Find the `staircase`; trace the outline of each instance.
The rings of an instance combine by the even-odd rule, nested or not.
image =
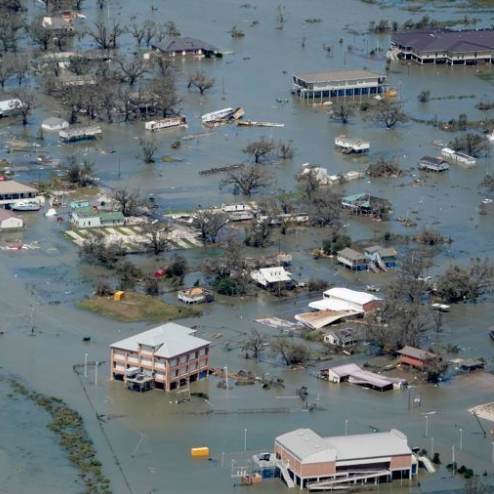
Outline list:
[[[283,462],[283,460],[278,460],[277,465],[281,472],[282,476],[288,487],[289,488],[294,488],[295,484],[292,478],[291,477],[287,467],[287,463]]]
[[[368,266],[369,269],[375,273],[377,273],[380,271],[374,262],[375,261],[369,261]]]
[[[385,263],[379,254],[377,254],[376,258],[376,262],[379,267],[385,272],[389,271]]]

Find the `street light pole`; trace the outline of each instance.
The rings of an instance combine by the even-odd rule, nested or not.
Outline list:
[[[435,438],[431,437],[431,456],[434,456],[434,439]]]
[[[345,435],[347,435],[348,431],[348,421],[346,418],[345,423]]]
[[[463,451],[463,429],[461,428],[459,428],[460,438],[460,451]]]
[[[88,353],[85,353],[84,370],[84,376],[87,380],[88,375],[87,373],[88,357]]]
[[[428,437],[429,428],[428,421],[428,415],[425,415],[425,437]]]

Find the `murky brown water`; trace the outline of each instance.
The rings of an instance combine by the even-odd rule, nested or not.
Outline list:
[[[280,315],[306,306],[307,301],[279,303],[265,296],[246,301],[220,301],[206,308],[203,318],[183,322],[197,325],[205,338],[220,330],[224,338],[214,341],[211,364],[269,372],[286,379],[285,391],[264,391],[259,387],[241,387],[226,391],[218,388],[213,378],[194,387],[209,394],[214,409],[289,408],[291,413],[192,415],[211,406],[198,400],[180,406],[172,403],[176,396],[153,392],[141,395],[128,392],[120,384],[107,381],[109,370],[103,365],[97,387],[91,372],[86,386],[91,403],[87,400],[72,367],[88,353],[90,360],[107,360],[109,343],[147,327],[143,324],[121,324],[76,310],[72,304],[91,291],[92,281],[101,270],[80,265],[75,250],[59,234],[53,221],[35,214],[28,216],[28,229],[20,235],[25,241],[40,240],[40,250],[0,253],[0,326],[6,333],[0,337],[0,363],[3,372],[16,374],[41,392],[62,397],[84,416],[116,494],[129,492],[96,421],[94,411],[115,416],[103,426],[133,492],[234,493],[230,470],[232,458],[244,462],[244,430],[249,451],[271,450],[275,435],[303,425],[327,435],[343,433],[345,420],[349,420],[349,432],[371,432],[371,426],[383,430],[395,427],[408,434],[410,444],[430,449],[433,436],[434,447],[448,464],[453,442],[459,450],[459,426],[463,427],[463,452],[457,452],[457,462],[492,475],[492,446],[466,408],[492,400],[492,386],[472,377],[455,379],[438,387],[420,386],[412,391],[421,395],[422,407],[408,412],[407,392],[380,394],[348,386],[335,387],[318,381],[307,372],[288,372],[281,368],[242,359],[238,345],[242,333],[257,325],[253,321],[258,315]],[[144,134],[143,124],[104,126],[104,139],[96,145],[58,146],[55,136],[47,134],[44,146],[56,157],[75,152],[95,160],[102,182],[124,184],[154,195],[166,211],[235,200],[227,190],[218,190],[219,176],[201,177],[198,172],[211,166],[243,160],[241,150],[249,140],[263,136],[293,141],[298,153],[293,161],[275,166],[278,187],[293,189],[295,174],[303,162],[319,162],[333,173],[365,168],[365,162],[355,162],[333,151],[333,137],[344,132],[371,140],[372,153],[400,156],[403,169],[415,167],[421,155],[439,152],[430,143],[437,138],[447,143],[453,136],[430,127],[411,123],[388,131],[356,118],[347,126],[327,122],[326,109],[303,105],[289,97],[291,72],[349,68],[383,69],[384,62],[366,58],[367,49],[387,45],[387,37],[352,36],[344,27],[363,31],[370,20],[411,18],[411,14],[348,0],[300,2],[286,0],[287,23],[282,31],[275,29],[275,3],[252,2],[253,9],[240,8],[241,1],[184,2],[168,0],[152,16],[162,21],[174,20],[184,35],[197,36],[235,54],[218,61],[183,62],[184,73],[200,67],[216,78],[217,87],[204,97],[184,91],[183,112],[189,118],[189,133],[202,132],[198,115],[227,106],[243,106],[248,118],[285,123],[285,129],[250,129],[220,128],[213,137],[183,143],[181,150],[172,151],[169,146],[183,131],[156,134],[162,153],[185,158],[185,163],[160,163],[148,168],[139,162],[136,138]],[[409,214],[425,226],[439,222],[441,231],[455,240],[450,253],[441,251],[429,273],[434,274],[452,262],[467,262],[471,256],[492,256],[494,245],[494,207],[488,206],[489,216],[477,215],[480,196],[476,188],[484,173],[492,169],[491,159],[482,159],[472,171],[453,166],[447,175],[428,176],[421,187],[410,187],[411,178],[354,182],[345,186],[347,193],[366,191],[391,199],[396,217]],[[1,382],[0,453],[0,492],[30,494],[29,478],[36,479],[36,493],[73,492],[74,473],[58,448],[57,441],[44,428],[47,417],[8,399],[6,387]],[[473,120],[481,115],[473,106],[483,95],[493,98],[492,86],[476,77],[473,69],[393,66],[389,79],[414,117],[448,119],[464,112]],[[492,302],[456,306],[445,318],[445,330],[431,341],[462,345],[465,356],[484,357],[492,362],[493,349],[485,330],[493,324]],[[293,271],[305,279],[312,274],[357,287],[370,282],[382,284],[388,277],[344,273],[325,260],[313,261],[307,251],[319,245],[325,232],[303,229],[281,241],[283,249],[295,252]],[[428,492],[458,488],[462,482],[442,469],[435,475],[420,475],[421,491]],[[110,17],[124,20],[134,14],[139,21],[152,15],[149,6],[123,0],[111,3]],[[373,238],[375,223],[352,219],[347,228],[354,239]],[[476,94],[475,99],[433,101],[421,106],[415,96],[426,87],[436,96]],[[306,413],[294,390],[301,385],[308,385],[311,399],[325,410]],[[190,447],[208,445],[216,462],[191,460]],[[269,481],[254,488],[259,492],[286,492],[280,481]],[[29,338],[28,307],[36,306],[37,337]],[[379,232],[410,233],[397,222],[377,224]],[[108,17],[107,10],[101,13],[88,4],[84,11],[88,24],[97,16]],[[247,33],[243,40],[232,40],[227,32],[235,24]],[[190,263],[200,264],[210,252],[189,251]],[[35,124],[53,112],[48,101],[36,113]],[[424,413],[432,411],[428,438],[424,438]],[[380,487],[382,491],[401,492],[400,482]],[[434,17],[454,18],[462,14],[439,10]],[[326,57],[322,44],[335,46],[333,58]],[[324,22],[302,26],[307,18],[322,18]],[[2,123],[1,131],[23,133],[19,127],[6,128]],[[135,50],[130,39],[122,46],[125,51]],[[93,337],[90,345],[82,342],[84,334]],[[99,151],[114,149],[117,153],[103,156]],[[345,53],[347,44],[354,44],[353,54]],[[307,37],[305,50],[300,46],[303,35]],[[288,103],[277,104],[276,98],[288,99]],[[235,347],[227,353],[225,342]],[[277,330],[259,327],[270,334]]]

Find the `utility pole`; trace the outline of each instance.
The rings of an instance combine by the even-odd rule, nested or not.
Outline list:
[[[431,457],[435,456],[434,455],[434,439],[435,438],[431,437]]]
[[[429,429],[428,420],[429,416],[427,415],[425,415],[425,437],[428,437],[428,433]]]
[[[95,386],[99,385],[98,384],[98,370],[99,362],[96,362],[95,365]]]
[[[463,430],[460,426],[459,430],[460,438],[460,451],[463,451]]]
[[[85,353],[84,370],[84,376],[87,380],[88,374],[87,375],[88,358],[88,353]]]
[[[345,436],[347,435],[348,431],[348,419],[346,419],[345,422]]]
[[[30,335],[33,336],[35,336],[35,307],[32,305],[31,305],[29,310],[30,322],[31,327],[31,331]]]
[[[245,427],[244,432],[244,451],[247,451],[247,430]]]

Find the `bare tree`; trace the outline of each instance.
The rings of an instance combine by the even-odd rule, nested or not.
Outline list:
[[[91,69],[91,64],[87,58],[81,53],[78,53],[70,58],[70,62],[68,66],[68,70],[76,75],[83,75],[88,73]]]
[[[342,103],[338,103],[333,108],[330,113],[330,117],[332,120],[341,122],[343,124],[349,123],[350,118],[354,116],[354,110],[346,104]]]
[[[22,117],[22,121],[23,125],[28,125],[28,119],[33,109],[36,107],[37,103],[35,92],[31,89],[25,88],[19,88],[13,93],[16,99],[20,100],[20,103],[16,103],[16,106],[19,112]]]
[[[246,228],[245,233],[246,235],[244,241],[247,246],[254,247],[265,247],[269,246],[272,231],[270,223],[272,218],[269,215],[267,218],[259,220],[251,225],[250,227]]]
[[[276,148],[276,145],[273,141],[262,138],[260,140],[251,142],[241,151],[245,154],[249,156],[253,156],[255,163],[257,164],[268,157]]]
[[[151,164],[155,162],[154,158],[158,150],[158,146],[153,139],[149,139],[141,138],[139,141],[141,152],[140,156],[141,156],[146,164]]]
[[[44,15],[40,14],[35,17],[27,27],[27,31],[33,42],[42,49],[46,51],[49,47],[50,43],[52,39],[52,34],[42,24]]]
[[[140,56],[136,56],[135,58],[128,62],[121,58],[117,58],[116,60],[121,70],[124,80],[128,82],[129,86],[134,86],[135,84],[141,76],[149,72],[149,66],[147,62]]]
[[[383,123],[388,129],[394,127],[398,123],[405,123],[409,121],[409,115],[403,111],[403,104],[396,102],[392,102],[384,98],[379,104],[371,118],[374,122],[379,123]]]
[[[196,72],[187,75],[187,88],[195,87],[199,90],[201,95],[203,95],[205,91],[210,89],[214,87],[215,82],[215,78],[209,78],[205,72],[201,70],[197,70]]]
[[[294,158],[295,152],[292,141],[289,141],[285,142],[279,141],[277,148],[279,157],[283,160],[289,160]]]
[[[132,23],[128,29],[130,33],[134,38],[139,46],[141,46],[145,36],[145,31],[144,27],[139,25],[135,23]]]
[[[164,24],[164,28],[165,36],[168,37],[178,37],[182,34],[181,33],[178,29],[173,21],[169,21]]]
[[[153,222],[149,222],[144,224],[141,228],[144,239],[141,244],[147,249],[153,252],[156,256],[167,250],[170,244],[170,237],[173,229],[169,223]]]
[[[21,86],[24,80],[27,76],[29,72],[29,65],[28,60],[24,57],[20,57],[18,56],[14,59],[13,64],[14,74],[17,80],[18,86]]]
[[[456,151],[462,151],[470,155],[470,156],[479,157],[488,155],[490,151],[490,147],[489,143],[485,137],[477,134],[468,133],[456,138],[447,145]]]
[[[339,224],[342,208],[341,201],[341,197],[337,194],[329,190],[320,189],[314,192],[311,197],[310,201],[308,205],[308,210],[311,221],[320,226],[331,226],[335,227],[335,225]]]
[[[374,177],[395,177],[400,175],[401,173],[397,159],[386,159],[383,155],[379,155],[375,161],[369,165],[366,171],[369,176]]]
[[[88,33],[90,36],[97,44],[102,50],[114,49],[118,47],[118,40],[125,31],[125,29],[118,21],[114,21],[110,26],[101,21],[97,21],[95,24],[95,29]]]
[[[228,221],[228,217],[222,212],[216,209],[203,209],[195,212],[193,218],[193,226],[199,230],[201,235],[201,239],[206,243],[216,243],[219,233],[226,225]]]
[[[146,43],[147,48],[151,45],[152,41],[157,35],[159,31],[159,27],[155,21],[151,20],[146,20],[144,23],[143,27],[144,31],[144,40]]]
[[[288,366],[302,364],[309,358],[310,354],[309,349],[303,344],[291,342],[287,337],[282,336],[276,338],[274,342],[271,343],[271,350],[275,355],[279,355],[287,367]]]
[[[257,164],[252,166],[243,166],[237,169],[227,172],[227,176],[220,182],[220,187],[230,185],[234,187],[234,193],[240,193],[249,197],[254,192],[262,188],[270,186],[273,182],[274,178],[272,173],[266,168]]]
[[[479,187],[487,189],[490,193],[494,191],[494,176],[490,174],[486,174],[482,180],[479,185]],[[0,82],[1,84],[1,79]]]
[[[112,195],[112,199],[117,203],[119,208],[125,217],[131,216],[136,213],[136,211],[141,204],[140,195],[137,189],[132,190],[125,187],[120,187],[113,190]]]
[[[277,15],[276,14],[278,24],[277,29],[278,29],[282,30],[285,22],[285,6],[281,4],[279,4],[276,9]]]
[[[179,96],[177,95],[175,87],[175,80],[173,76],[169,75],[165,77],[155,79],[149,83],[148,89],[151,95],[155,98],[156,112],[162,115],[163,119],[164,118],[178,114],[176,107],[180,104],[181,100]]]
[[[13,64],[11,60],[5,56],[4,56],[0,65],[0,86],[3,90],[7,81],[15,75],[15,72]]]
[[[257,359],[259,358],[266,345],[266,338],[256,329],[252,329],[248,337],[243,341],[242,346],[242,351],[246,352],[246,356],[249,356],[249,354],[252,354],[252,358]]]
[[[20,32],[23,26],[22,22],[17,15],[13,14],[7,14],[3,15],[0,15],[0,40],[2,51],[6,52],[11,51],[16,52],[20,38]]]
[[[55,44],[59,49],[60,52],[64,51],[66,48],[68,44],[69,40],[73,38],[74,34],[73,32],[67,29],[63,29],[65,30],[59,30],[54,37],[53,40]]]
[[[320,189],[321,185],[317,175],[317,172],[314,168],[310,167],[308,173],[304,170],[297,174],[297,181],[299,185],[303,190],[305,200],[310,202],[313,195]]]

